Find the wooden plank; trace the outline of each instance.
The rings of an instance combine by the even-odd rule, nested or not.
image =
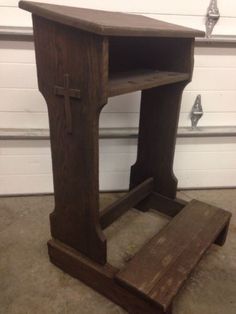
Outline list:
[[[153,178],[149,178],[121,198],[101,211],[100,216],[100,220],[101,226],[103,229],[107,227],[133,206],[148,195],[152,191],[153,187]]]
[[[175,82],[185,81],[189,79],[189,74],[187,73],[165,72],[152,70],[140,70],[136,71],[130,72],[125,72],[119,73],[110,77],[109,82],[109,89],[108,93],[110,97],[141,90],[152,88],[157,86],[161,86],[166,84],[177,83]]]
[[[50,125],[50,134],[54,185],[55,211],[50,215],[51,231],[52,236],[78,250],[98,263],[105,264],[107,254],[105,237],[101,231],[99,222],[98,161],[98,126],[99,114],[98,105],[106,103],[107,69],[106,70],[107,61],[107,41],[103,38],[90,33],[81,32],[74,28],[70,28],[60,24],[55,24],[48,20],[33,16],[34,33],[39,89],[47,102]],[[72,136],[68,136],[66,125],[64,105],[64,99],[55,95],[52,90],[54,86],[62,86],[66,74],[69,74],[69,86],[73,89],[79,89],[83,92],[82,100],[70,99],[72,122]],[[46,45],[48,49],[42,49]]]
[[[67,246],[59,241],[53,239],[48,242],[48,249],[51,262],[64,271],[74,277],[77,278],[110,299],[117,304],[128,311],[128,313],[143,314],[164,314],[162,311],[152,304],[141,298],[137,295],[120,286],[114,279],[115,274],[119,270],[107,263],[103,266],[93,262],[92,260],[87,258],[77,251]],[[166,314],[171,314],[171,312],[167,312]]]
[[[165,309],[169,304],[179,288],[199,259],[209,246],[212,243],[216,240],[217,236],[225,226],[230,217],[229,213],[213,206],[194,200],[193,200],[158,234],[152,238],[150,242],[136,254],[126,267],[117,274],[117,280],[122,284],[136,291],[157,303]],[[174,284],[167,280],[163,282],[163,278],[167,278],[169,273],[177,267],[179,270],[179,276],[182,275]],[[169,299],[162,298],[156,291],[161,288],[164,283],[168,286]],[[192,254],[192,262],[188,266],[186,259]]]
[[[225,235],[228,232],[224,229],[229,225],[230,214],[222,210],[217,210],[211,219],[209,223],[205,229],[191,237],[191,241],[190,245],[186,249],[171,266],[155,287],[152,290],[149,294],[151,298],[161,304],[166,309],[171,304],[172,300],[177,293],[180,288],[184,283],[190,273],[195,267],[203,255],[210,246],[215,241],[217,237],[221,233],[222,229]]]
[[[112,12],[64,6],[39,3],[35,3],[28,1],[19,1],[19,7],[36,15],[47,19],[90,32],[105,36],[149,36],[153,37],[157,36],[172,37],[186,37],[191,38],[197,36],[202,38],[205,34],[204,32],[168,23],[138,15],[127,14],[118,12]]]
[[[155,19],[181,25],[188,27],[205,30],[205,21],[203,17],[190,14],[191,15],[182,15],[184,14],[177,15],[177,11],[173,10],[173,14],[168,14],[169,12],[165,14],[161,14],[161,10],[160,12],[159,9],[160,2],[158,0],[158,15],[152,9],[148,9],[145,2],[145,12],[143,12],[146,16]],[[32,26],[32,22],[31,17],[29,13],[14,7],[1,7],[0,14],[1,26],[4,26],[10,28],[14,27],[18,29],[22,27],[28,28],[30,32]],[[233,17],[225,17],[221,15],[220,21],[217,25],[214,30],[214,35],[218,35],[225,36],[227,41],[228,35],[235,36],[235,30],[236,20],[235,16]],[[117,10],[115,9],[114,4],[117,2],[110,2],[112,6],[109,8],[103,5],[100,0],[98,8],[99,9],[128,12],[130,10],[125,6],[121,6],[121,9]],[[205,17],[207,7],[210,1],[204,8],[204,15]],[[28,36],[20,36],[22,38],[26,41]],[[26,30],[22,29],[23,34],[28,32],[27,28]],[[88,8],[87,0],[84,7]],[[7,36],[5,38],[9,39],[13,36]],[[227,0],[226,6],[230,8]],[[19,36],[19,35],[14,37],[19,39]],[[134,3],[140,3],[138,0]],[[130,13],[134,13],[133,9]],[[197,3],[197,6],[202,6]],[[31,35],[31,40],[34,38]],[[191,9],[192,7],[192,1],[191,3]],[[221,13],[221,7],[220,10]]]
[[[154,209],[168,216],[173,217],[177,215],[187,204],[188,203],[182,200],[172,199],[171,199],[162,195],[158,193],[152,192],[148,197],[144,199],[136,205],[134,207],[140,210],[145,211],[149,210],[150,209]]]

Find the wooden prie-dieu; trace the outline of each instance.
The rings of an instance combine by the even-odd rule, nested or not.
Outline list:
[[[177,181],[173,173],[173,162],[177,128],[182,93],[185,86],[190,82],[193,69],[194,36],[204,36],[203,32],[159,21],[142,16],[77,8],[24,1],[20,1],[19,7],[32,13],[39,89],[47,102],[49,118],[55,199],[55,209],[50,217],[52,239],[48,243],[50,260],[64,271],[81,280],[115,302],[131,313],[171,313],[173,299],[202,256],[213,242],[222,246],[225,240],[231,214],[224,210],[195,200],[188,203],[176,199]],[[109,97],[141,90],[141,100],[137,160],[131,169],[129,194],[99,212],[98,140],[99,136],[99,114],[109,98]],[[146,244],[121,270],[107,263],[107,242],[102,230],[107,227],[130,208],[146,211],[151,208],[172,217],[169,223]]]

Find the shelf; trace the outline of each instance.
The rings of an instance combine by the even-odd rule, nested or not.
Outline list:
[[[140,70],[138,71],[126,72],[110,75],[109,81],[108,94],[109,97],[146,89],[164,85],[178,82],[185,81],[189,79],[189,74],[185,73],[171,72],[166,72],[154,70]]]

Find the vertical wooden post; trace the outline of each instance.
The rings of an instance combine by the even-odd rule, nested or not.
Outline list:
[[[95,261],[102,264],[106,263],[106,240],[102,232],[99,221],[99,195],[98,162],[98,130],[100,107],[106,103],[106,91],[104,87],[107,83],[106,39],[98,36],[38,17],[33,17],[39,87],[47,102],[49,118],[55,199],[55,209],[50,217],[52,237],[61,241],[89,257]],[[67,84],[68,92],[79,91],[79,97],[72,97],[67,99],[67,106],[70,110],[71,118],[68,133],[68,121],[65,110],[65,97],[60,97],[54,91],[64,84],[65,75],[69,77]]]
[[[182,94],[184,88],[191,79],[193,68],[193,58],[194,40],[190,39],[175,39],[163,38],[159,43],[150,39],[149,48],[151,52],[150,62],[162,70],[177,71],[188,73],[190,78],[188,81],[166,85],[142,91],[141,102],[138,144],[137,161],[131,168],[130,185],[131,189],[149,177],[154,177],[154,191],[170,198],[176,198],[177,180],[173,172],[173,165],[176,139],[179,117]]]
[[[138,145],[137,162],[132,166],[131,171],[130,188],[132,188],[147,178],[152,176],[154,179],[154,191],[171,198],[175,198],[177,185],[177,180],[173,172],[173,164],[176,136],[182,91],[184,87],[183,82],[142,91],[140,117],[139,132]]]

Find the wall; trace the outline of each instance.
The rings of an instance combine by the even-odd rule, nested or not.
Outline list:
[[[208,46],[195,48],[195,66],[193,80],[187,87],[184,93],[181,111],[179,126],[190,126],[189,113],[197,95],[202,94],[204,114],[198,125],[203,126],[227,126],[235,125],[236,117],[236,46]],[[46,106],[42,97],[37,90],[36,72],[33,43],[25,41],[0,40],[0,87],[1,91],[0,114],[1,128],[48,128]],[[232,138],[189,138],[177,140],[175,164],[175,172],[179,179],[180,188],[236,186],[236,140]],[[6,140],[0,140],[0,194],[39,193],[52,192],[52,184],[50,150],[49,141],[45,140],[12,141]],[[44,1],[39,2],[50,2],[91,8],[122,11],[134,13],[141,13],[151,17],[205,30],[205,15],[209,0],[193,1],[139,1]],[[128,187],[129,167],[135,161],[136,151],[136,140],[114,139],[102,139],[100,143],[100,186],[101,190],[123,189]],[[136,127],[138,122],[140,93],[134,93],[112,98],[102,112],[100,123],[100,127]],[[0,27],[18,30],[28,29],[31,25],[30,14],[16,8],[17,1],[13,0],[6,1],[0,0]],[[236,35],[236,1],[224,1],[218,1],[221,14],[221,18],[214,31],[214,35],[231,36]]]

